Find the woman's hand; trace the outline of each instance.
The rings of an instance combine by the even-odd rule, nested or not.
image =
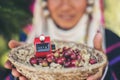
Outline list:
[[[103,52],[102,45],[102,34],[98,31],[95,36],[94,41],[94,48],[98,50]],[[106,67],[103,67],[99,69],[99,73],[98,71],[95,75],[93,75],[87,78],[87,80],[100,80],[102,78],[103,74],[103,69]],[[106,63],[106,65],[107,65],[107,64]]]
[[[19,80],[28,80],[23,76],[14,68],[12,63],[8,60],[7,60],[4,66],[6,67],[4,68],[11,69],[12,69],[12,75],[16,77],[19,77]],[[14,40],[11,40],[8,45],[11,49],[21,45],[24,44],[22,42],[18,42]]]

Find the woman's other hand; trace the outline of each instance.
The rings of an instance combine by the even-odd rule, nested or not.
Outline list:
[[[28,79],[23,76],[14,68],[12,63],[8,60],[7,60],[4,66],[6,67],[4,68],[11,69],[12,69],[12,75],[16,77],[19,77],[19,80],[26,80]],[[9,48],[11,49],[19,46],[23,44],[22,42],[14,41],[16,40],[11,40],[8,44]]]
[[[94,41],[94,48],[100,51],[104,52],[102,46],[102,36],[101,32],[98,31],[95,36]],[[103,71],[105,68],[106,67],[101,67],[103,68],[100,68],[98,72],[94,75],[91,75],[91,76],[86,79],[88,80],[100,80],[101,79],[103,75]],[[107,64],[106,65],[107,67]]]

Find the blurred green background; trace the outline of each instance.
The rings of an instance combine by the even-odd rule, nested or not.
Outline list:
[[[19,40],[19,36],[20,32],[24,26],[26,26],[29,22],[29,21],[32,17],[32,13],[30,12],[29,7],[32,2],[32,0],[0,0],[0,66],[3,66],[4,63],[7,58],[7,55],[10,49],[8,48],[8,44],[9,40],[13,39],[18,40]]]
[[[120,36],[120,0],[104,0],[105,4],[105,13],[104,11],[105,19],[105,26],[114,32],[119,36]]]
[[[10,49],[8,47],[8,41],[12,39],[19,40],[19,34],[22,28],[23,27],[29,23],[29,20],[33,19],[32,18],[32,14],[29,9],[29,7],[32,2],[32,0],[0,0],[0,66],[4,66],[3,65],[7,58],[7,55]],[[105,18],[105,26],[110,29],[118,35],[120,36],[120,13],[119,15],[120,9],[120,0],[104,0],[105,4],[105,12],[104,10]]]

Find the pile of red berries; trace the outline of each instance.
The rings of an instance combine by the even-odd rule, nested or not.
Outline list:
[[[62,48],[60,48],[47,55],[45,56],[47,57],[42,58],[44,57],[35,58],[37,57],[32,57],[30,60],[31,65],[38,64],[36,65],[40,65],[44,67],[50,66],[51,63],[54,63],[62,65],[64,67],[79,67],[79,62],[80,64],[81,60],[85,61],[84,60],[83,58],[82,60],[81,51],[79,49],[75,49],[64,47]],[[91,64],[95,64],[97,62],[96,59],[92,58],[89,60],[90,65]]]

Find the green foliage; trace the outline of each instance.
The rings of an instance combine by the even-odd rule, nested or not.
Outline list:
[[[29,10],[29,5],[31,4],[32,0],[0,0],[0,65],[2,65],[2,67],[4,63],[7,58],[7,55],[9,50],[8,45],[7,46],[9,40],[12,39],[18,39],[19,35],[19,32],[22,28],[23,27],[28,24],[31,19],[32,19],[32,15],[30,11]]]
[[[9,51],[5,51],[7,52],[4,52],[4,54],[0,56],[0,66],[2,66],[3,67],[5,63],[8,58],[8,55]]]
[[[5,51],[7,51],[7,46],[5,40],[1,34],[0,37],[0,67],[2,63],[3,65],[3,61],[4,62],[6,58],[4,60],[3,57],[4,53],[5,55]]]
[[[0,34],[2,34],[7,41],[11,38],[13,34],[18,34],[21,27],[22,27],[28,23],[27,21],[32,17],[32,16],[29,10],[29,6],[31,2],[30,0],[0,0]]]

